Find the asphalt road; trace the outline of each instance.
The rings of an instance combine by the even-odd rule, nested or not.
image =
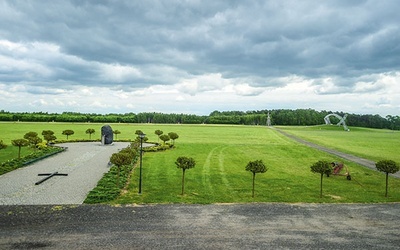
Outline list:
[[[130,206],[114,207],[105,205],[47,206],[0,206],[0,249],[33,249],[37,248],[48,249],[400,249],[400,204],[376,204],[372,205],[356,204],[302,204],[256,203],[252,204],[178,205]]]
[[[274,203],[191,205],[156,205],[136,206],[80,205],[80,200],[73,205],[0,205],[0,249],[400,249],[400,203],[384,204],[288,204]],[[76,164],[66,164],[60,171],[70,170],[70,177],[84,166],[91,165],[87,162],[95,159],[99,160],[99,154],[95,157],[79,151],[78,156],[87,160],[81,167],[75,169]],[[29,183],[31,189],[40,166],[36,165],[35,173],[26,175],[31,179],[22,183]],[[58,185],[66,177],[60,177],[46,183],[49,187]],[[38,200],[39,204],[60,204],[54,201],[45,200],[49,203]],[[25,199],[18,198],[16,204]],[[13,193],[21,196],[23,192]],[[66,193],[56,190],[58,194]],[[36,204],[29,200],[28,204]],[[103,152],[101,157],[108,155]],[[80,171],[78,176],[84,175]],[[49,166],[56,165],[45,163]]]

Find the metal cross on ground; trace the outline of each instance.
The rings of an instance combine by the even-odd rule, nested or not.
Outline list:
[[[34,184],[37,185],[38,185],[45,181],[54,176],[68,176],[68,174],[58,173],[59,172],[55,172],[51,173],[48,173],[38,174],[38,176],[48,176],[39,181]]]

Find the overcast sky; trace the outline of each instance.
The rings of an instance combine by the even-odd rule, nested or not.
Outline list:
[[[234,1],[204,0],[158,0],[71,1],[35,0],[27,1],[1,0],[0,8],[0,109],[15,112],[54,112],[73,111],[87,113],[123,113],[156,112],[207,115],[214,110],[218,111],[311,108],[317,110],[339,111],[361,114],[400,115],[400,1],[396,0],[325,0]]]

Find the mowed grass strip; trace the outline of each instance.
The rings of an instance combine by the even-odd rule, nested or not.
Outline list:
[[[125,204],[158,203],[193,203],[206,204],[210,203],[277,202],[400,202],[400,180],[393,178],[389,179],[389,198],[384,198],[385,180],[383,174],[302,145],[269,128],[258,126],[198,125],[131,124],[110,124],[114,130],[119,130],[118,139],[132,139],[136,137],[135,131],[141,129],[151,141],[159,141],[154,131],[160,128],[164,133],[175,132],[180,136],[176,141],[176,148],[168,151],[144,154],[143,163],[143,195],[137,195],[139,173],[137,165],[129,185],[119,198],[112,202]],[[361,156],[371,159],[387,158],[396,160],[397,152],[393,154],[392,147],[397,144],[387,143],[391,137],[396,137],[399,133],[367,129],[358,129],[355,138],[348,138],[357,129],[351,128],[352,132],[345,132],[339,129],[332,129],[321,131],[319,136],[315,136],[321,127],[284,127],[288,130],[298,131],[304,135],[317,137],[314,142],[338,149],[337,143],[346,152],[343,141],[356,140],[363,138],[376,138],[372,140],[364,140],[365,146],[359,149]],[[89,123],[0,123],[0,128],[3,132],[1,139],[10,146],[6,150],[10,150],[12,139],[22,138],[25,133],[33,131],[40,135],[43,130],[53,130],[59,139],[67,139],[61,132],[66,129],[72,129],[76,133],[69,140],[88,139],[89,135],[85,134],[86,129],[93,128],[97,131],[91,138],[100,138],[100,129],[103,124]],[[310,172],[310,165],[319,160],[342,161],[349,167],[353,180],[349,181],[340,176],[324,177],[323,198],[319,199],[319,175]],[[266,173],[256,175],[255,198],[251,198],[252,177],[250,172],[244,171],[247,162],[262,159],[269,169]],[[180,195],[182,171],[175,166],[174,162],[180,156],[193,157],[196,161],[196,167],[186,171],[185,182],[185,195]],[[0,150],[0,155],[3,156],[4,150]]]
[[[137,194],[138,170],[137,166],[127,191],[112,203],[118,204],[145,203],[197,203],[201,204],[216,203],[269,202],[333,202],[337,203],[358,202],[390,202],[400,201],[400,180],[390,178],[390,198],[384,198],[384,175],[349,162],[344,161],[351,171],[353,181],[348,181],[344,176],[332,176],[324,179],[324,197],[319,199],[319,175],[311,173],[310,165],[318,160],[337,161],[343,161],[338,158],[302,145],[287,138],[275,131],[264,127],[236,126],[180,126],[174,127],[180,136],[176,143],[176,148],[169,151],[154,153],[145,153],[143,160],[143,187],[141,196]],[[248,161],[262,159],[269,169],[266,173],[256,175],[255,199],[251,197],[252,177],[250,172],[245,171],[245,167]],[[182,171],[176,168],[174,162],[180,156],[186,156],[193,157],[196,161],[196,167],[186,171],[185,180],[185,194],[180,196]]]
[[[344,152],[375,161],[390,159],[400,163],[400,154],[398,153],[400,145],[400,131],[395,131],[383,129],[372,129],[366,128],[350,127],[350,131],[344,131],[343,128],[335,125],[322,125],[318,126],[279,126],[278,128],[306,140],[326,147],[335,149],[339,151]]]

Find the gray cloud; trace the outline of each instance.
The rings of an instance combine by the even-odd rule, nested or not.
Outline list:
[[[186,80],[217,73],[230,84],[237,85],[236,92],[240,95],[258,95],[264,93],[265,88],[282,87],[289,83],[281,80],[287,77],[296,76],[313,81],[317,94],[337,94],[343,92],[374,92],[381,88],[375,83],[362,88],[360,82],[371,82],[363,78],[383,73],[397,72],[400,67],[400,19],[398,13],[400,2],[395,0],[383,1],[296,1],[292,0],[280,1],[112,1],[49,1],[1,1],[0,6],[0,83],[5,84],[21,83],[41,87],[55,86],[66,89],[78,85],[116,88],[127,91],[159,85],[172,86]],[[218,85],[212,87],[209,83],[204,87],[190,88],[191,93],[221,89]]]

